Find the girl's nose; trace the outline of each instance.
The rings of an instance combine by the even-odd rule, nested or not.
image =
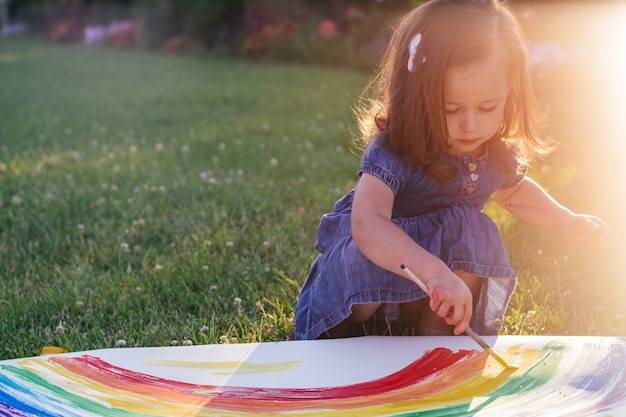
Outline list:
[[[474,112],[469,111],[464,114],[464,116],[462,122],[462,130],[465,132],[472,132],[476,130],[477,128],[477,121],[476,116]]]

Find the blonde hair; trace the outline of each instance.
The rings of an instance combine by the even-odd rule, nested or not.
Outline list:
[[[502,124],[494,137],[487,144],[491,160],[499,168],[513,175],[516,168],[504,162],[511,146],[515,144],[519,165],[525,164],[535,155],[547,153],[550,149],[549,141],[539,133],[536,102],[526,66],[526,44],[517,21],[509,9],[497,0],[431,0],[412,11],[403,18],[392,38],[377,75],[363,93],[357,113],[360,130],[359,144],[364,148],[373,136],[382,133],[394,154],[408,156],[413,163],[422,165],[435,177],[442,180],[449,179],[457,173],[442,164],[440,157],[448,148],[444,90],[444,76],[447,67],[473,63],[486,57],[496,48],[502,48],[507,56],[510,85],[510,92],[506,102]],[[409,71],[409,43],[418,32],[421,38],[416,54],[411,60],[414,66],[413,71]]]

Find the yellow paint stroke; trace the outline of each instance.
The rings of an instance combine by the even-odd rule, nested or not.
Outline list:
[[[301,361],[291,361],[267,363],[253,363],[242,361],[224,361],[220,362],[214,361],[193,361],[171,360],[148,358],[143,358],[140,360],[144,363],[157,366],[166,366],[188,368],[213,369],[227,369],[226,371],[214,372],[214,374],[219,375],[244,374],[253,373],[278,372],[299,369],[301,365]]]

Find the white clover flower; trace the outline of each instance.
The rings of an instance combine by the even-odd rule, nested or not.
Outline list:
[[[22,203],[23,201],[23,197],[20,195],[17,194],[13,196],[12,197],[11,201],[13,205],[18,205]]]
[[[214,285],[210,285],[209,290],[211,291],[215,291],[217,289],[217,285],[213,284]]]
[[[176,346],[178,345],[178,341],[176,340],[171,340],[170,345],[172,346]]]
[[[265,240],[262,244],[262,247],[266,249],[270,247],[270,242],[266,240],[266,242]]]
[[[130,153],[135,154],[137,151],[137,146],[135,145],[131,145],[129,151],[130,149]]]
[[[189,145],[182,145],[181,150],[182,152],[186,152],[185,153],[190,151],[190,149]]]
[[[155,145],[155,150],[159,152],[163,150],[164,149],[164,145],[160,142]]]
[[[209,329],[208,326],[205,325],[204,324],[200,330],[202,333],[206,333]]]
[[[183,341],[183,345],[186,346],[192,346],[193,344],[193,342],[191,340],[187,339]]]
[[[228,338],[226,335],[222,335],[221,337],[220,335],[220,343],[224,343],[225,344],[229,343]]]
[[[118,339],[116,343],[116,347],[121,348],[121,347],[125,347],[127,344],[127,342],[123,339]]]
[[[122,242],[120,245],[122,251],[125,252],[129,252],[129,244],[125,242]]]
[[[232,247],[234,246],[234,242],[232,241],[227,241],[226,244],[227,247]]]
[[[263,303],[262,305],[261,301],[256,301],[255,306],[257,311],[262,311],[263,309]]]
[[[85,225],[83,224],[79,224],[78,223],[77,228],[80,233],[83,233],[85,230]]]
[[[203,265],[202,268],[202,270],[207,271],[209,270],[209,266],[207,265]]]
[[[242,302],[242,299],[238,297],[236,297],[235,299],[234,297],[233,305],[236,306],[240,306]]]
[[[156,273],[160,273],[162,271],[163,267],[161,265],[157,264],[153,269],[154,272]]]
[[[276,158],[271,158],[270,161],[270,166],[274,167],[278,166],[278,159]]]
[[[56,334],[61,334],[65,333],[66,329],[62,322],[61,323],[60,321],[58,326],[56,326],[55,331]]]

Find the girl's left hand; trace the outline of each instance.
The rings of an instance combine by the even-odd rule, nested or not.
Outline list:
[[[599,218],[591,215],[579,214],[572,214],[569,219],[565,222],[562,233],[565,237],[577,244],[593,252],[598,252],[602,250],[608,242],[609,232],[609,226]]]

